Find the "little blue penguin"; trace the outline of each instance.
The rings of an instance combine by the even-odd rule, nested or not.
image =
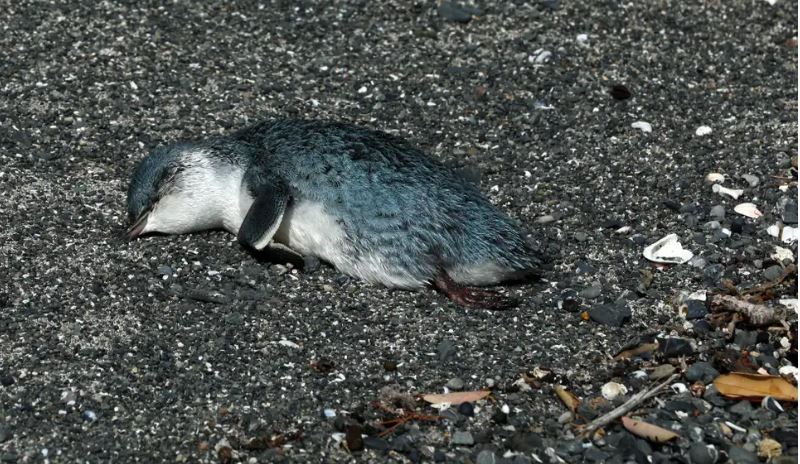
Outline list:
[[[345,274],[392,288],[411,289],[434,287],[461,306],[501,309],[512,303],[493,292],[478,288],[510,281],[527,281],[536,277],[541,260],[524,238],[517,224],[493,206],[480,192],[477,187],[403,139],[389,134],[344,123],[304,120],[275,120],[262,122],[224,136],[157,147],[137,165],[129,188],[127,200],[129,220],[134,224],[127,230],[130,241],[147,233],[181,234],[210,229],[223,229],[237,236],[240,243],[260,252],[275,241],[305,256],[314,256],[329,263]]]

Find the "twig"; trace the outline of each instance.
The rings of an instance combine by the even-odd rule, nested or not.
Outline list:
[[[757,326],[769,325],[778,321],[778,317],[776,315],[774,309],[766,306],[752,303],[742,300],[732,296],[716,294],[712,298],[711,303],[726,310],[735,312],[744,315],[751,324]]]
[[[785,267],[781,275],[776,279],[744,290],[740,293],[747,295],[748,294],[753,294],[762,293],[767,290],[775,287],[782,283],[785,279],[793,274],[797,274],[797,269],[796,265],[792,263]]]
[[[633,396],[627,401],[618,407],[606,414],[598,418],[586,425],[581,427],[584,436],[591,436],[596,430],[609,424],[632,410],[645,401],[654,396],[663,388],[668,384],[678,378],[679,374],[675,373],[666,380],[655,387],[651,389],[640,392]]]

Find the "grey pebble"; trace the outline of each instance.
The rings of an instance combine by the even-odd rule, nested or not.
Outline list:
[[[0,443],[3,443],[9,440],[12,436],[12,434],[10,430],[7,426],[1,425],[0,426]]]
[[[517,432],[507,440],[506,445],[510,450],[521,452],[530,452],[543,448],[543,440],[538,434],[531,432]]]
[[[599,282],[595,282],[590,286],[581,291],[578,295],[583,298],[588,299],[594,299],[600,296],[602,292],[602,287]]]
[[[759,177],[758,177],[754,175],[746,174],[739,176],[746,181],[749,185],[751,187],[755,187],[759,185],[760,181]]]
[[[456,352],[456,348],[454,342],[449,339],[444,339],[438,344],[437,349],[438,358],[440,362],[445,362],[449,360]]]
[[[794,201],[790,201],[786,203],[784,208],[783,219],[784,224],[797,224],[798,220],[798,203]]]
[[[702,319],[707,315],[708,311],[705,302],[698,300],[688,300],[685,302],[686,306],[686,319],[689,320]]]
[[[691,464],[715,464],[719,457],[719,451],[713,446],[701,442],[695,443],[689,448],[688,454]]]
[[[474,443],[473,435],[469,432],[460,431],[456,431],[452,436],[451,443],[458,446],[472,446]]]
[[[497,460],[495,453],[489,450],[482,450],[477,456],[476,460],[476,464],[496,464]]]
[[[158,274],[164,276],[171,276],[175,273],[174,269],[167,265],[159,265],[157,269]]]
[[[465,384],[463,380],[459,378],[456,377],[451,379],[447,382],[446,387],[450,389],[451,390],[459,391],[463,389]]]
[[[711,382],[721,374],[708,362],[704,362],[700,361],[690,366],[686,371],[685,375],[688,381],[694,383],[692,382],[700,381],[706,384]]]
[[[754,409],[750,402],[746,400],[742,400],[737,403],[728,409],[730,412],[739,416],[743,418],[748,418],[753,414]]]
[[[773,265],[765,269],[763,273],[765,279],[769,281],[776,281],[783,273],[783,268],[778,265]]]
[[[579,242],[583,242],[587,240],[588,239],[588,235],[584,232],[576,232],[574,235],[575,240]]]
[[[722,221],[724,219],[726,211],[724,206],[720,205],[715,205],[717,206],[712,207],[709,213],[709,216],[714,219],[718,221]]]
[[[740,464],[756,464],[760,462],[760,460],[756,454],[750,451],[737,447],[731,447],[728,451],[729,461],[733,463]]]

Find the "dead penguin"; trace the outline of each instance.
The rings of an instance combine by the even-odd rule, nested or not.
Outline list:
[[[319,121],[288,120],[263,122],[226,136],[201,141],[177,143],[156,148],[137,166],[128,191],[129,239],[149,233],[181,234],[209,229],[223,229],[235,234],[243,245],[261,251],[275,240],[301,254],[326,260],[343,273],[392,288],[415,289],[433,286],[460,305],[501,309],[510,303],[493,292],[470,287],[525,280],[534,276],[540,261],[525,240],[516,224],[487,201],[476,187],[407,142],[389,134],[345,124]]]

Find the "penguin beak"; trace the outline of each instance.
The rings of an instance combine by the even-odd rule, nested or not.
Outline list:
[[[149,211],[143,212],[136,221],[127,231],[128,240],[132,241],[139,237],[143,231],[147,223]]]

